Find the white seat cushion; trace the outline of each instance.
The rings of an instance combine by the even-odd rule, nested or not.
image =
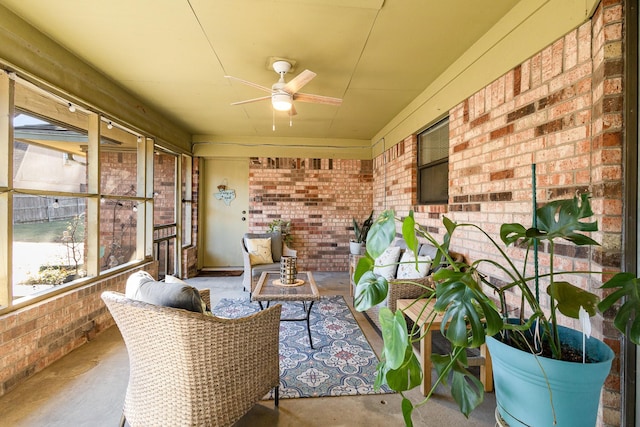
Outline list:
[[[400,264],[398,267],[396,278],[401,279],[416,279],[425,277],[429,272],[431,265],[431,257],[427,256],[418,256],[418,268],[416,269],[415,257],[412,251],[405,251],[400,260]]]
[[[386,278],[387,280],[395,278],[396,273],[397,269],[397,263],[400,255],[401,249],[399,246],[389,246],[375,261],[374,273],[381,276]]]

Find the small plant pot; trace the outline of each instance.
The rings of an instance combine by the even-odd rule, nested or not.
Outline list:
[[[363,243],[361,242],[350,241],[350,253],[353,255],[358,255],[362,254],[363,248]]]

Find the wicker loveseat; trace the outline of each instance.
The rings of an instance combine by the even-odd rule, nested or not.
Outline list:
[[[123,410],[122,426],[126,420],[130,426],[231,426],[275,387],[275,404],[278,405],[279,367],[279,329],[281,305],[276,305],[247,317],[235,319],[223,319],[208,314],[152,304],[128,298],[123,294],[108,291],[101,295],[122,334],[129,355],[130,375]],[[208,303],[208,292],[202,292],[204,299]]]
[[[397,278],[396,274],[398,270],[398,263],[407,249],[406,244],[402,239],[398,239],[393,245],[400,248],[398,258],[395,262],[395,266],[391,267],[392,271],[387,277],[388,285],[388,290],[387,299],[381,303],[364,312],[373,324],[380,329],[379,316],[380,307],[387,307],[394,312],[397,307],[395,302],[399,299],[410,299],[417,298],[426,293],[425,288],[435,289],[435,283],[433,279],[432,274],[444,265],[429,265],[427,271],[423,277],[401,278]],[[424,243],[418,247],[418,257],[427,257],[427,259],[434,259],[438,250],[432,244]],[[449,252],[454,262],[463,262],[465,257],[461,254],[453,251]]]

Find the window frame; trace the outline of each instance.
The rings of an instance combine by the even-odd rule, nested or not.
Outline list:
[[[181,209],[180,216],[182,227],[182,247],[185,248],[193,245],[193,179],[192,173],[193,169],[193,158],[191,155],[183,154],[180,160],[180,174],[182,178],[181,183]]]
[[[448,177],[449,171],[447,165],[447,178],[445,181],[446,198],[435,197],[435,191],[424,194],[427,190],[423,188],[422,179],[422,174],[444,164],[449,164],[449,160],[450,154],[448,150],[446,156],[421,165],[422,144],[426,142],[422,140],[422,137],[438,130],[446,123],[447,129],[449,129],[450,119],[448,115],[440,118],[420,132],[416,136],[416,173],[417,189],[416,200],[418,205],[437,205],[448,204],[449,198],[449,181]],[[447,131],[447,140],[450,147],[450,139]],[[432,197],[427,197],[429,195]]]

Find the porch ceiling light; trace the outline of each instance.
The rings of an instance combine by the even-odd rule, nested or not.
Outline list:
[[[272,105],[275,110],[282,111],[287,111],[291,110],[292,106],[292,98],[290,94],[282,92],[283,93],[274,93],[272,96]]]

